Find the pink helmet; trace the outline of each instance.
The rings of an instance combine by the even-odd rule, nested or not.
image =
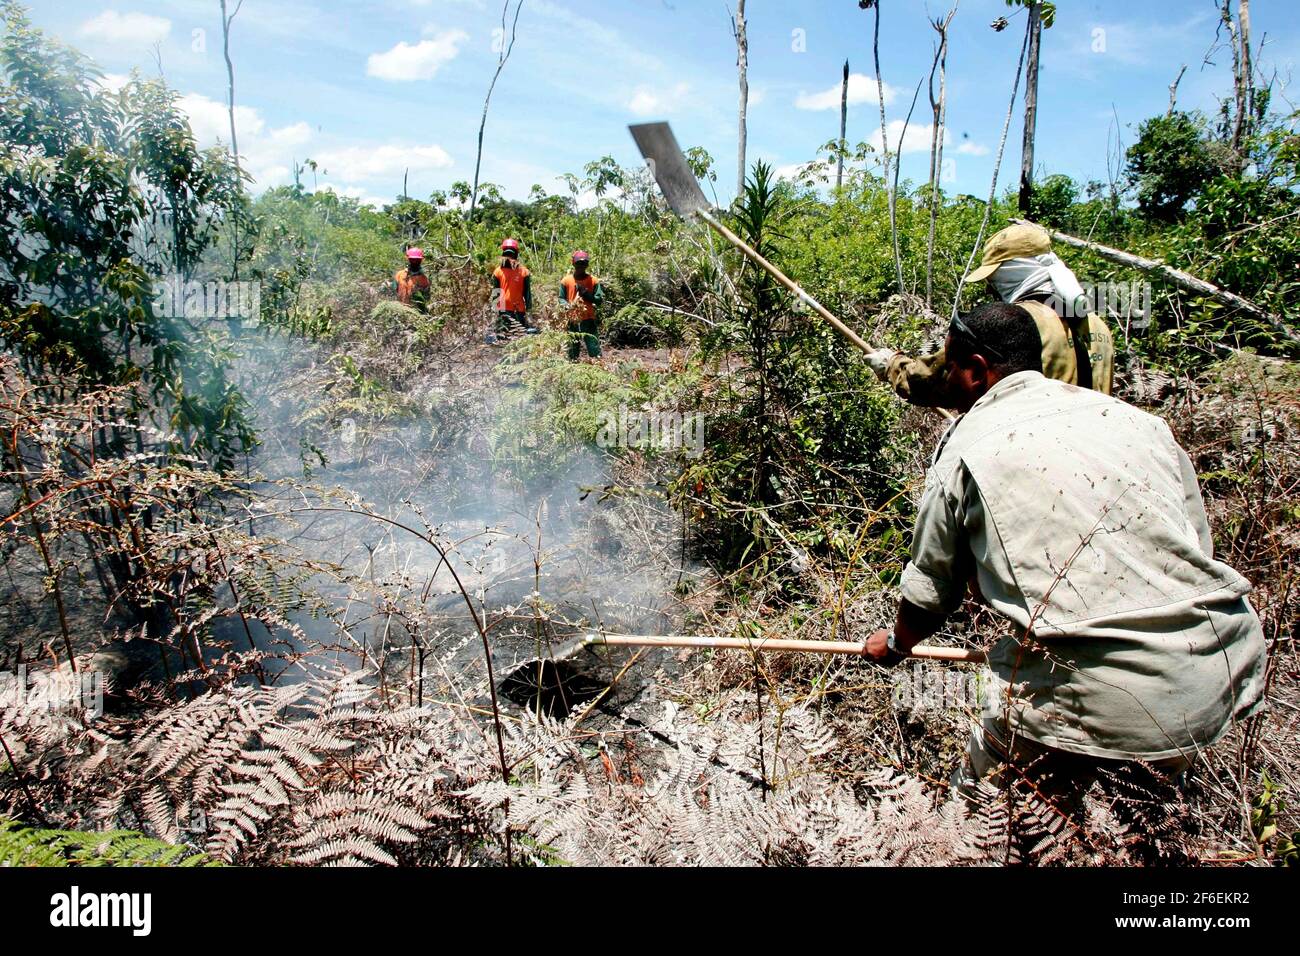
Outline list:
[[[406,250],[406,257],[409,260],[422,260],[424,256],[423,252],[420,248],[412,247]]]
[[[512,238],[507,238],[502,242],[501,247],[502,251],[512,250],[518,253],[519,249],[519,245],[518,241]]]
[[[576,263],[580,261],[587,262],[589,261],[590,257],[588,253],[582,250],[577,250],[571,255],[572,262]]]

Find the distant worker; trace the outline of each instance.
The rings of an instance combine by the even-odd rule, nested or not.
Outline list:
[[[588,273],[589,254],[579,249],[572,254],[573,272],[562,279],[560,290],[560,301],[567,304],[569,317],[567,327],[570,337],[568,348],[569,361],[577,361],[583,344],[590,358],[600,358],[601,352],[598,336],[598,320],[597,311],[604,301],[603,288],[596,277]]]
[[[967,276],[967,284],[987,280],[990,290],[1003,302],[1022,306],[1033,318],[1042,342],[1042,373],[1047,377],[1110,395],[1112,385],[1114,350],[1113,337],[1104,319],[1086,310],[1087,297],[1074,274],[1051,250],[1050,235],[1039,226],[1017,223],[994,234],[985,244],[982,264]],[[917,406],[954,407],[942,375],[946,360],[943,348],[928,356],[911,356],[882,348],[866,358],[878,377],[889,384],[901,398]]]
[[[519,260],[519,243],[514,238],[507,238],[502,243],[500,264],[493,273],[492,278],[497,315],[496,332],[488,335],[488,342],[493,343],[510,338],[520,329],[527,334],[536,334],[538,330],[530,322],[528,315],[532,308],[532,300],[530,272]]]
[[[431,284],[427,276],[422,271],[423,252],[420,248],[411,247],[406,250],[407,268],[396,273],[394,277],[398,301],[420,308],[427,306]]]

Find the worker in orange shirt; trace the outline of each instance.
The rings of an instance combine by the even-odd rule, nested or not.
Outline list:
[[[423,254],[421,249],[412,247],[406,250],[407,268],[396,273],[394,279],[398,301],[423,309],[427,305],[431,284],[427,276],[422,271]]]
[[[604,296],[603,289],[596,277],[588,272],[589,254],[579,249],[572,254],[573,272],[562,279],[560,290],[561,302],[567,305],[569,317],[567,327],[570,334],[568,357],[572,362],[578,359],[581,347],[585,345],[589,358],[600,358],[601,352],[598,336],[597,308],[603,303]]]
[[[500,264],[493,273],[492,278],[497,313],[496,334],[488,334],[487,341],[492,344],[510,337],[518,328],[527,334],[536,334],[539,330],[529,321],[528,314],[532,307],[531,280],[529,270],[519,260],[519,245],[516,239],[508,238],[502,242]]]

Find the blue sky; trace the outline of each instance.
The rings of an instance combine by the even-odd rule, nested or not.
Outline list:
[[[318,184],[373,202],[392,201],[409,167],[409,193],[418,198],[472,176],[479,117],[496,60],[494,42],[501,15],[499,0],[355,0],[245,0],[231,32],[240,148],[261,189],[290,181],[292,162],[312,158],[319,162]],[[559,177],[608,152],[627,166],[640,161],[625,126],[630,122],[669,119],[683,145],[703,145],[716,158],[719,198],[728,199],[735,180],[737,91],[734,41],[724,0],[619,0],[582,4],[569,0],[523,0],[515,49],[495,90],[486,133],[482,178],[523,199],[533,183],[563,193]],[[1205,65],[1217,22],[1215,0],[1060,0],[1057,24],[1045,32],[1036,159],[1040,172],[1106,180],[1115,168],[1116,140],[1131,145],[1137,123],[1167,107],[1169,83],[1185,63],[1179,106],[1212,111],[1229,86],[1230,55],[1222,49]],[[788,169],[813,158],[818,147],[837,135],[840,73],[846,57],[854,74],[849,141],[879,139],[879,114],[871,49],[872,16],[851,0],[788,3],[749,0],[750,75],[749,156]],[[91,56],[113,83],[134,68],[153,76],[159,69],[179,92],[203,145],[228,139],[218,0],[104,3],[38,0],[29,6],[34,23]],[[1023,13],[998,34],[988,24],[1008,11],[1002,0],[961,0],[949,43],[949,191],[986,194],[1023,33]],[[919,79],[928,74],[935,35],[926,18],[948,9],[945,0],[882,0],[881,63],[893,144]],[[1293,0],[1254,0],[1252,25],[1262,67],[1286,83],[1300,54]],[[925,179],[929,146],[929,108],[923,88],[903,155],[903,176]],[[1011,126],[1000,184],[1013,183],[1020,163],[1020,105]]]

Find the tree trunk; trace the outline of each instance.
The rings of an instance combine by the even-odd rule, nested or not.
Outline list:
[[[523,0],[518,0],[513,18],[508,46],[505,42],[505,26],[511,0],[504,0],[501,23],[501,40],[503,47],[498,53],[498,63],[485,98],[477,140],[476,158],[468,221],[472,222],[476,208],[485,128],[492,94],[503,69],[512,51],[516,36],[518,19],[522,6]]]
[[[229,44],[231,22],[241,9],[243,0],[238,0],[233,12],[227,15],[227,0],[220,0],[223,37],[223,53],[228,79],[228,110],[231,144],[230,148],[237,175],[242,173],[237,141],[234,97],[235,93],[233,65],[230,55]],[[233,280],[239,280],[240,232],[238,214],[232,222],[232,247],[231,268]]]
[[[1176,108],[1176,102],[1177,90],[1181,80],[1187,68],[1186,64],[1183,64],[1174,80],[1169,87],[1169,104],[1166,116],[1172,116]]]
[[[737,46],[737,58],[739,90],[737,197],[744,194],[746,171],[748,82],[747,75],[747,26],[745,18],[745,0],[737,0],[737,8],[733,28]]]
[[[1019,198],[1019,209],[1024,216],[1029,213],[1032,194],[1039,57],[1041,34],[1041,3],[1036,0],[1028,8],[1028,45],[1025,92],[1025,116]]]
[[[843,69],[842,92],[841,98],[839,151],[837,159],[836,186],[838,190],[842,185],[844,157],[847,148],[846,139],[847,102],[850,68],[849,61],[845,60]]]
[[[946,130],[946,58],[948,47],[948,29],[957,10],[956,4],[943,19],[932,20],[932,26],[939,34],[940,40],[930,75],[929,97],[932,109],[932,141],[930,167],[930,211],[927,241],[925,308],[932,309],[933,281],[933,257],[936,233],[939,201],[939,182],[942,171],[943,149]],[[939,91],[936,99],[933,84],[936,67],[939,75]]]
[[[1230,308],[1236,309],[1259,321],[1265,322],[1289,341],[1300,344],[1300,335],[1286,324],[1281,317],[1271,314],[1257,304],[1199,278],[1158,261],[1149,259],[1043,227],[1047,230],[1053,240],[1078,249],[1089,251],[1115,264],[1159,277],[1190,294],[1211,299]],[[1028,224],[1028,220],[1011,220],[1018,224]]]
[[[996,198],[997,185],[1009,130],[1019,89],[1021,75],[1024,70],[1028,36],[1026,35],[1020,52],[1007,111],[1005,115],[1003,128],[997,149],[990,189],[979,231],[970,253],[964,270],[959,279],[953,302],[952,316],[956,316],[959,312],[962,294],[967,276],[973,268],[975,258],[982,245],[989,220]]]
[[[1249,128],[1253,127],[1255,116],[1255,87],[1253,69],[1253,60],[1250,45],[1250,21],[1249,0],[1239,0],[1238,14],[1241,51],[1243,81],[1246,89],[1246,123]]]
[[[242,6],[243,0],[239,0],[233,13],[227,14],[227,0],[220,0],[222,19],[223,41],[223,54],[227,70],[228,82],[228,108],[232,155],[237,169],[240,167],[235,118],[234,91],[235,92],[233,66],[229,49],[230,25]]]
[[[1250,23],[1249,0],[1239,0],[1233,61],[1234,65],[1235,109],[1232,142],[1233,153],[1238,159],[1239,168],[1244,171],[1249,162],[1248,149],[1245,145],[1253,130],[1255,95],[1253,77],[1253,67],[1250,46]],[[1225,17],[1229,15],[1225,2]]]
[[[881,129],[884,183],[887,195],[891,234],[895,260],[897,285],[900,294],[905,293],[904,282],[898,240],[896,213],[896,195],[891,186],[891,159],[889,150],[883,86],[880,67],[879,46],[880,4],[878,0],[873,6],[875,12],[873,38],[873,60],[877,84]]]

